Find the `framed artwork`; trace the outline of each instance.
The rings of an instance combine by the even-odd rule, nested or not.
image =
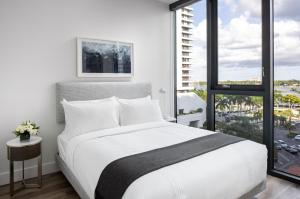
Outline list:
[[[78,77],[133,77],[133,44],[124,42],[93,39],[77,38],[77,73]]]

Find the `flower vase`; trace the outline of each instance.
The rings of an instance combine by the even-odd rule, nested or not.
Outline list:
[[[20,135],[20,140],[21,142],[25,142],[30,140],[30,133],[29,132],[25,132],[21,134]]]

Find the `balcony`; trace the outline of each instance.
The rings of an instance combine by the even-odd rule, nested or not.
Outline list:
[[[182,25],[183,28],[191,29],[194,28],[190,25],[187,25],[183,24]]]
[[[188,7],[184,7],[184,9],[191,11],[195,10],[191,7],[187,6]]]
[[[191,71],[193,69],[187,68],[181,68],[182,71]]]
[[[190,41],[194,41],[192,40],[194,39],[186,37],[182,37],[182,40]]]
[[[193,9],[191,8],[189,8],[185,7],[187,8],[182,8],[182,13],[185,14],[192,14]]]
[[[192,47],[192,44],[190,44],[182,43],[182,46]]]
[[[184,53],[192,53],[192,51],[188,49],[182,49],[181,51]]]
[[[189,17],[193,17],[194,15],[191,13],[182,12],[182,16],[184,16],[184,15]]]
[[[191,19],[189,19],[185,17],[186,18],[182,18],[182,22],[194,23],[193,22],[193,20]]]
[[[184,34],[192,35],[192,32],[188,31],[180,31]]]

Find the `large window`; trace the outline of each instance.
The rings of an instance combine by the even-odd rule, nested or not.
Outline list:
[[[279,170],[293,175],[300,176],[300,14],[299,9],[293,9],[299,7],[300,3],[295,1],[287,0],[275,0],[274,3],[274,82],[274,148],[275,154],[274,163],[274,167]],[[295,3],[299,5],[295,7]]]
[[[253,1],[237,0],[229,1],[219,0],[218,3],[218,69],[218,84],[223,85],[258,85],[262,84],[262,25],[261,20],[262,16],[261,11],[261,4],[260,0]]]
[[[176,25],[177,61],[176,59],[177,67],[177,86],[177,122],[186,125],[199,128],[206,128],[206,113],[207,91],[207,67],[206,58],[207,60],[206,44],[207,40],[206,35],[207,28],[206,17],[206,5],[205,1],[200,1],[189,6],[180,9],[176,11]]]
[[[236,0],[230,1],[217,0],[211,1],[212,11],[217,10],[217,18],[212,15],[210,27],[212,31],[211,41],[218,41],[211,44],[211,66],[212,68],[210,72],[212,85],[209,90],[209,94],[211,113],[210,117],[211,129],[221,132],[249,139],[263,144],[264,125],[263,120],[264,110],[263,105],[264,95],[260,90],[263,85],[263,69],[264,71],[262,56],[262,17],[261,0],[253,1]],[[248,93],[250,86],[252,93]],[[234,94],[229,92],[234,90]]]
[[[266,145],[268,149],[268,170],[270,174],[300,183],[300,11],[300,2],[295,0],[200,0],[196,3],[192,0],[190,5],[188,0],[183,2],[181,8],[179,2],[173,4],[170,9],[179,9],[176,13],[177,27],[177,50],[176,54],[177,60],[177,118],[179,123],[202,128],[204,125],[208,129],[246,138]]]

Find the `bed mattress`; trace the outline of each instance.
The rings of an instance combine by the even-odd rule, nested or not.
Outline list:
[[[267,159],[267,151],[265,146],[251,141],[242,141],[185,161],[177,163],[173,165],[162,168],[141,177],[132,183],[128,188],[123,196],[123,199],[151,199],[155,198],[174,199],[211,199],[218,198],[227,199],[238,198],[252,189],[257,185],[266,179]],[[68,140],[61,134],[58,139],[58,143],[60,155],[77,179],[90,198],[94,198],[94,192],[101,173],[106,166],[111,162],[122,157],[172,145],[214,133],[210,131],[188,127],[178,124],[166,122],[155,122],[136,125],[125,126],[116,128],[92,132],[78,136]]]

